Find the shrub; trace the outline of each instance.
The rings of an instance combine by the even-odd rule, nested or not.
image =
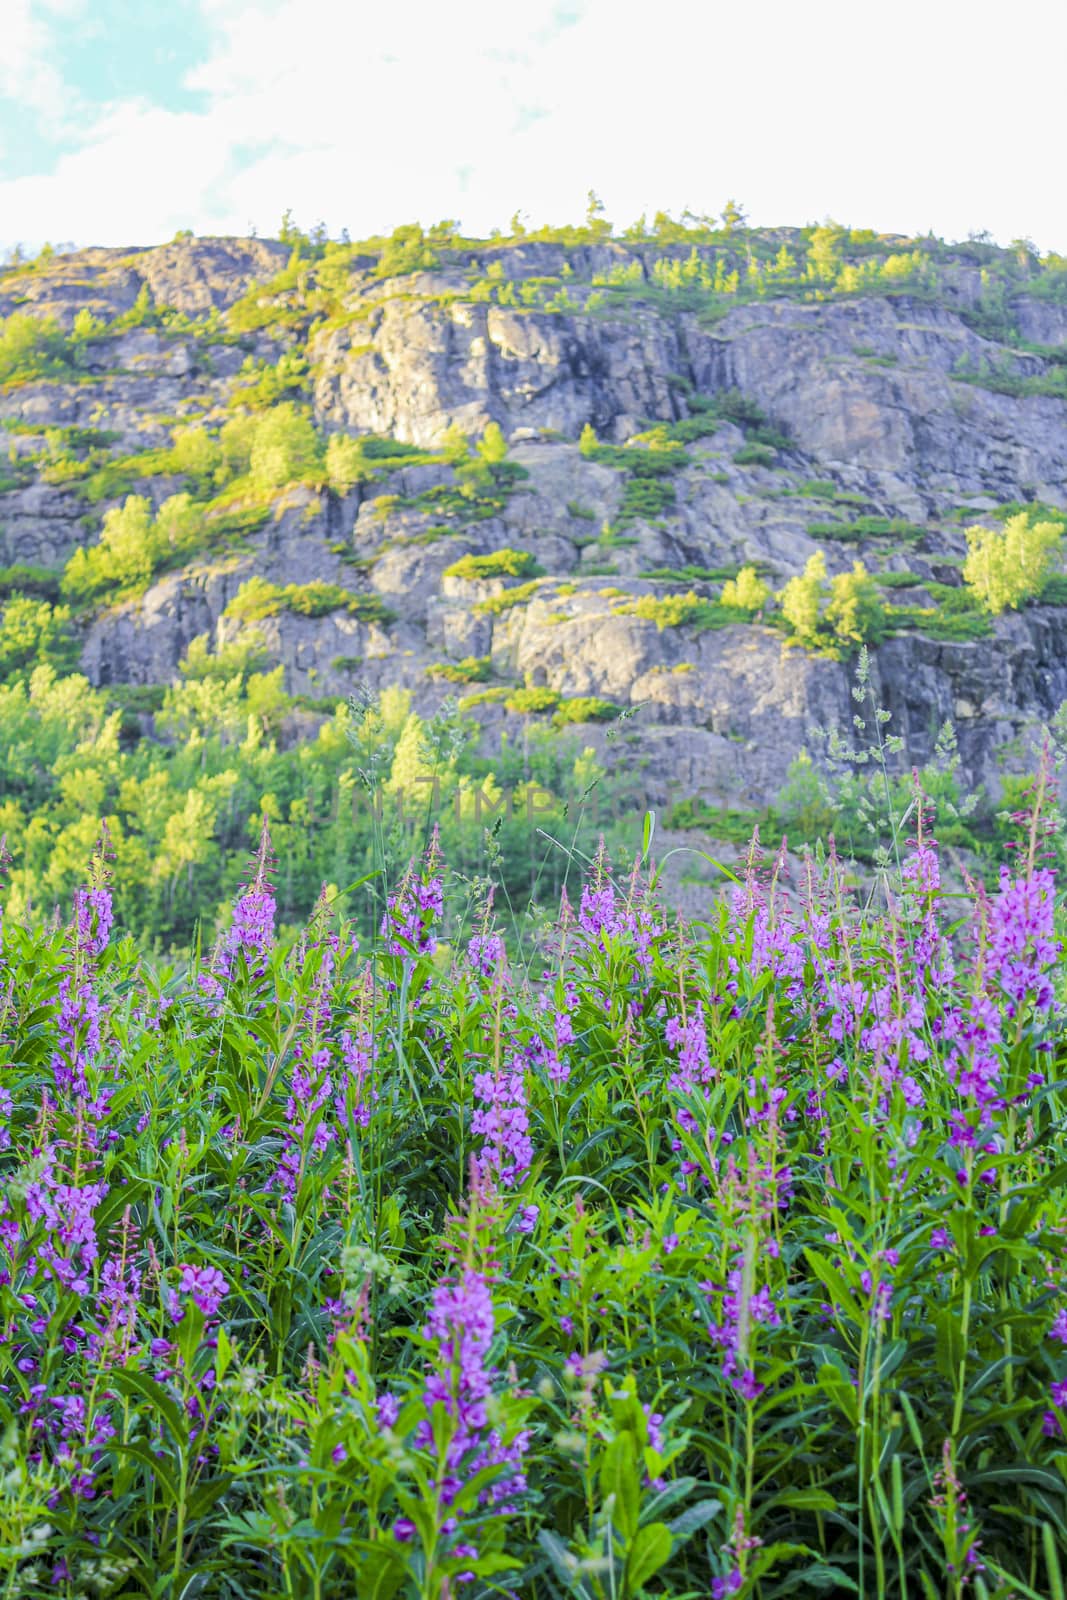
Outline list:
[[[72,671],[78,657],[78,648],[70,629],[71,616],[68,607],[52,605],[47,601],[20,594],[9,597],[0,609],[0,681],[23,675],[44,663],[60,673]]]
[[[877,587],[862,562],[856,561],[850,573],[836,575],[831,581],[829,602],[826,613],[826,621],[838,639],[846,643],[859,644],[876,644],[884,637],[887,623],[885,611],[877,592]]]
[[[1039,597],[1042,604],[1062,606],[1067,604],[1067,575],[1057,574],[1046,580]]]
[[[889,571],[880,573],[876,577],[876,581],[880,587],[894,589],[902,589],[918,587],[923,584],[923,579],[915,573],[904,571]]]
[[[974,526],[966,530],[968,553],[963,569],[964,580],[983,608],[994,616],[1038,597],[1056,565],[1062,560],[1063,528],[1061,522],[1035,521],[1024,511],[1008,518],[1000,530]]]
[[[339,494],[345,495],[358,483],[369,478],[370,472],[366,464],[360,439],[340,434],[332,434],[328,440],[325,459],[326,474],[330,487]]]
[[[0,601],[16,593],[54,601],[59,598],[62,574],[53,569],[30,565],[17,564],[0,568]]]
[[[554,726],[561,727],[592,722],[603,722],[614,720],[620,713],[620,707],[609,701],[595,696],[578,696],[562,700],[554,712],[552,720]]]
[[[430,675],[448,682],[466,684],[488,681],[492,675],[492,657],[465,657],[458,662],[436,663],[428,669]]]
[[[618,520],[621,526],[633,520],[651,521],[669,512],[675,501],[675,491],[672,484],[653,478],[637,476],[629,478],[625,486]]]
[[[532,714],[556,710],[560,702],[560,696],[557,692],[546,687],[527,687],[509,691],[504,701],[506,709],[515,713]]]
[[[475,615],[498,615],[518,605],[524,604],[534,597],[540,586],[539,580],[535,580],[506,590],[502,593],[477,602],[471,607]]]
[[[819,637],[822,606],[824,600],[827,575],[825,559],[821,552],[817,552],[808,559],[802,576],[791,578],[780,595],[781,614],[792,633],[803,643],[811,645],[817,643]]]
[[[249,473],[255,487],[260,490],[269,490],[321,474],[323,465],[321,444],[309,414],[292,402],[282,402],[257,418],[250,438]]]
[[[467,554],[445,569],[443,576],[469,580],[483,580],[504,577],[525,577],[538,575],[542,572],[531,553],[506,547],[497,551],[482,555]]]
[[[376,269],[378,277],[400,276],[423,270],[429,270],[439,265],[439,257],[419,224],[410,224],[397,227],[383,247]]]
[[[478,454],[484,464],[491,468],[505,462],[508,450],[507,442],[499,425],[495,422],[489,422],[477,447]]]
[[[766,467],[770,467],[774,465],[776,450],[766,445],[753,442],[745,445],[733,455],[733,460],[736,465],[754,465]]]
[[[845,542],[857,542],[864,539],[883,539],[888,538],[916,540],[925,537],[926,529],[905,519],[892,519],[872,515],[856,517],[852,522],[821,521],[808,524],[807,531],[810,537]]]
[[[728,579],[724,584],[720,598],[723,605],[754,613],[762,609],[770,597],[770,588],[758,575],[755,568],[751,566],[744,566],[735,578]]]
[[[692,590],[685,594],[661,596],[646,595],[618,609],[618,615],[630,615],[655,622],[659,632],[668,627],[693,626],[699,629],[716,629],[750,620],[749,612],[699,597]]]
[[[69,368],[71,348],[55,320],[37,318],[18,312],[14,312],[0,323],[0,385],[22,383],[57,374]]]
[[[648,569],[640,575],[647,579],[692,584],[698,582],[708,583],[721,582],[735,578],[739,574],[736,565],[713,568],[709,568],[691,564],[679,568],[667,567]]]
[[[166,498],[153,518],[150,502],[144,496],[129,496],[121,507],[112,507],[105,513],[100,541],[95,546],[79,548],[67,563],[62,582],[63,592],[76,601],[85,602],[104,597],[115,599],[143,591],[157,571],[180,564],[205,544],[207,535],[203,508],[197,506],[187,493]]]
[[[277,585],[257,575],[246,581],[226,608],[224,615],[244,622],[261,621],[288,611],[315,618],[343,609],[363,621],[384,623],[393,620],[393,613],[387,609],[377,595],[353,593],[336,585],[317,581],[304,584]]]

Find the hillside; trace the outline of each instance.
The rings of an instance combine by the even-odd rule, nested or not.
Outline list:
[[[1028,771],[1033,736],[1067,698],[1067,590],[1054,576],[1038,600],[990,618],[961,580],[968,526],[1052,517],[1067,508],[1067,263],[1028,252],[818,229],[724,230],[666,225],[614,239],[594,218],[586,228],[482,242],[410,228],[367,245],[180,238],[160,248],[45,256],[0,277],[0,417],[9,450],[0,485],[0,594],[33,596],[0,650],[11,688],[41,658],[89,679],[78,703],[96,710],[36,785],[7,776],[0,832],[47,813],[50,841],[77,822],[67,802],[109,725],[116,758],[80,792],[150,859],[170,832],[188,837],[161,871],[171,899],[186,868],[191,905],[227,852],[265,792],[258,776],[225,784],[214,755],[167,781],[149,822],[143,739],[231,748],[320,749],[345,697],[392,690],[393,733],[428,722],[451,696],[481,731],[474,773],[542,781],[560,799],[559,749],[573,749],[567,774],[614,772],[616,813],[674,806],[671,817],[734,838],[805,780],[802,751],[819,759],[828,728],[851,729],[857,646],[871,644],[871,692],[903,742],[900,771],[930,762],[946,719],[959,739],[959,789],[984,787],[993,805],[1007,774]],[[807,633],[781,594],[821,551],[827,574]],[[307,786],[279,795],[274,820],[300,829]],[[337,766],[316,780],[324,813],[337,817]],[[25,857],[22,894],[59,893]],[[19,714],[50,717],[39,679]],[[426,778],[412,740],[409,779]]]

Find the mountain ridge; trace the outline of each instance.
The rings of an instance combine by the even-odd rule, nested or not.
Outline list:
[[[1060,515],[1067,505],[1067,263],[985,245],[882,239],[828,227],[638,241],[603,237],[450,243],[409,227],[373,249],[308,241],[180,239],[148,251],[81,251],[0,275],[0,419],[10,444],[0,500],[0,563],[8,585],[67,602],[81,672],[140,712],[145,733],[192,650],[233,651],[254,627],[269,667],[281,667],[296,726],[355,691],[403,690],[424,718],[458,692],[489,760],[502,734],[562,719],[601,760],[614,740],[650,806],[687,802],[696,815],[773,805],[805,751],[817,754],[828,728],[851,729],[857,647],[870,644],[871,696],[892,714],[902,768],[931,762],[943,723],[955,724],[963,784],[998,795],[1067,698],[1067,615],[1053,582],[1046,599],[989,619],[961,581],[967,526]],[[782,596],[820,554],[827,571],[816,629],[807,640],[787,622]],[[768,597],[748,610],[723,604],[723,586],[750,568]],[[831,629],[835,593],[854,600],[852,633]]]

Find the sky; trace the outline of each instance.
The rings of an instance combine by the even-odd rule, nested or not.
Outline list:
[[[717,213],[734,197],[757,226],[834,221],[903,234],[934,232],[949,240],[985,231],[1002,243],[1026,236],[1042,251],[1067,252],[1067,188],[1058,169],[1062,144],[1061,73],[1067,39],[1067,7],[1052,0],[890,0],[535,0],[0,0],[0,251],[54,245],[149,245],[188,227],[198,234],[276,234],[287,208],[300,226],[365,238],[410,221],[458,220],[468,233],[485,234],[519,212],[530,225],[581,220],[592,187],[619,228],[655,211]]]

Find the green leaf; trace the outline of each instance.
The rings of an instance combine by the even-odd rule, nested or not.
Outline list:
[[[711,1499],[705,1499],[688,1508],[667,1525],[676,1546],[684,1542],[716,1516],[722,1508],[721,1502]]]
[[[538,1533],[538,1542],[548,1558],[556,1575],[570,1593],[580,1595],[583,1600],[594,1600],[593,1592],[587,1582],[576,1572],[577,1560],[561,1539],[555,1534],[543,1529]]]
[[[625,1570],[624,1591],[628,1595],[637,1593],[666,1563],[672,1554],[673,1542],[670,1530],[666,1524],[657,1521],[639,1529],[630,1548]]]
[[[600,1475],[601,1494],[605,1501],[610,1497],[614,1497],[613,1521],[629,1545],[638,1528],[640,1505],[640,1486],[637,1469],[634,1437],[625,1431],[616,1436],[608,1445],[603,1458]]]
[[[786,1491],[774,1497],[772,1504],[798,1510],[833,1512],[837,1510],[837,1500],[825,1490],[812,1487]]]
[[[157,1382],[146,1374],[132,1369],[122,1369],[109,1373],[108,1382],[118,1388],[120,1392],[148,1402],[149,1407],[165,1420],[179,1451],[185,1447],[188,1436],[186,1422],[178,1405]]]

